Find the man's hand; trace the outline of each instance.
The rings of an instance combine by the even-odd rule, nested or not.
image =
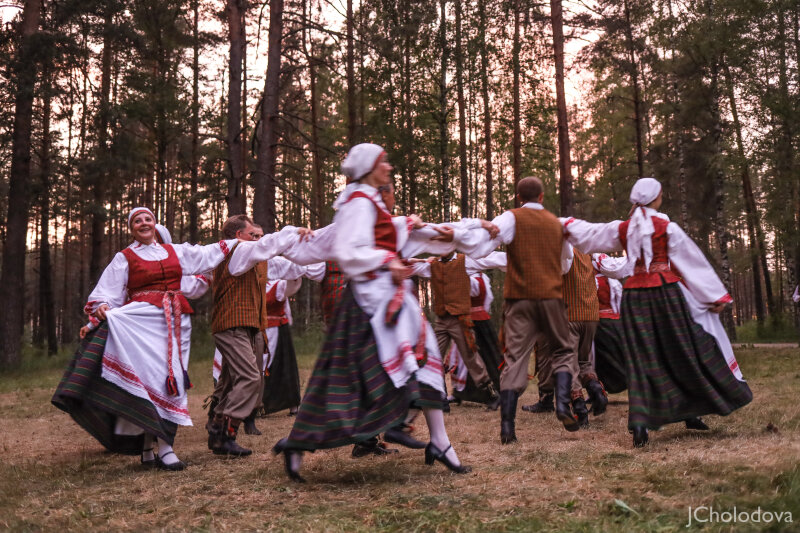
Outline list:
[[[301,227],[297,229],[298,234],[300,237],[300,242],[308,241],[313,236],[314,232],[309,228],[308,228]]]
[[[438,227],[440,226],[432,226],[434,230],[440,234],[431,238],[432,241],[443,242],[452,242],[454,239],[454,229],[450,227],[446,226]]]
[[[388,264],[388,268],[391,273],[392,277],[394,283],[398,285],[400,284],[411,275],[411,268],[405,265],[403,262],[396,258],[393,258]]]
[[[92,314],[100,320],[106,320],[106,311],[111,308],[106,304],[101,304]]]
[[[409,215],[408,217],[412,224],[413,229],[419,229],[425,226],[427,226],[426,225],[418,215]]]
[[[492,223],[486,220],[481,220],[481,227],[490,233],[490,238],[495,239],[499,233],[499,227]]]
[[[425,262],[428,260],[423,258],[418,258],[414,257],[407,260],[409,263],[413,264]]]

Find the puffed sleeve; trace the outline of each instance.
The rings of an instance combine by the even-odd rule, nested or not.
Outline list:
[[[257,264],[270,259],[283,253],[301,239],[295,226],[286,226],[277,232],[265,235],[256,241],[248,241],[240,242],[235,248],[231,259],[228,265],[228,269],[233,276],[239,276],[250,270]]]
[[[172,245],[180,262],[181,268],[184,275],[190,275],[201,274],[213,269],[220,264],[237,242],[237,239],[230,239],[207,245],[195,245],[188,243],[176,244]]]
[[[435,255],[447,255],[456,250],[469,255],[475,248],[482,246],[483,242],[489,240],[489,233],[481,227],[480,219],[465,218],[460,221],[440,224],[429,224],[419,229],[413,230],[402,250],[403,257],[410,258],[425,253]],[[453,229],[454,233],[452,242],[445,242],[434,239],[440,235],[436,227]]]
[[[622,250],[622,244],[619,237],[619,226],[622,221],[613,221],[609,223],[591,223],[580,219],[570,218],[560,218],[565,232],[565,238],[575,247],[581,252],[589,254],[597,252],[614,252]]]
[[[202,297],[207,291],[209,287],[209,279],[205,276],[199,273],[198,275],[182,276],[181,281],[181,291],[186,298],[191,299],[196,299]]]
[[[344,273],[351,278],[371,272],[380,268],[390,262],[397,254],[388,250],[380,249],[375,246],[374,231],[377,215],[374,205],[368,198],[355,197],[341,206],[335,217],[335,224],[347,231],[336,231],[333,248],[334,256]]]
[[[277,256],[268,260],[268,266],[267,275],[269,279],[294,279],[302,277],[306,271],[306,267],[301,266],[296,264],[282,256]]]
[[[412,263],[411,266],[412,276],[418,276],[424,278],[431,278],[431,264],[427,261],[422,261],[420,262]]]
[[[496,269],[505,272],[507,267],[507,257],[505,252],[499,252],[495,251],[482,258],[476,259],[469,256],[465,256],[465,267],[469,275],[472,275],[485,270]]]
[[[305,267],[306,273],[305,271],[304,277],[313,281],[321,282],[324,278],[326,273],[326,262],[320,262],[318,263],[311,264]]]
[[[701,250],[686,234],[677,224],[670,222],[667,228],[668,244],[668,256],[672,265],[680,274],[686,287],[700,303],[709,307],[718,303],[728,303],[733,301],[726,288]]]
[[[118,308],[124,305],[127,299],[128,262],[125,256],[120,252],[115,255],[110,264],[106,267],[96,285],[89,296],[84,310],[87,314],[91,314],[101,305],[105,304],[112,308]]]
[[[615,280],[627,277],[633,274],[632,267],[627,258],[628,257],[611,257],[604,254],[598,254],[595,259],[594,263],[598,271],[609,279],[613,279]]]
[[[308,265],[315,263],[334,260],[333,250],[335,238],[335,224],[329,224],[329,225],[315,230],[312,236],[308,239],[299,240],[288,249],[284,251],[282,255],[298,265]]]

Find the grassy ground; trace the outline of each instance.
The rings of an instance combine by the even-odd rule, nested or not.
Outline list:
[[[262,437],[241,436],[241,442],[255,450],[253,457],[240,460],[219,459],[206,449],[202,401],[211,389],[209,352],[197,348],[190,369],[196,385],[189,398],[196,425],[179,431],[175,450],[191,466],[181,474],[140,470],[137,458],[109,455],[64,414],[48,404],[65,358],[29,364],[18,373],[0,377],[0,446],[0,529],[19,531],[54,530],[149,530],[411,531],[685,531],[689,506],[713,506],[715,510],[790,512],[793,520],[800,524],[800,373],[798,349],[742,350],[737,355],[755,396],[753,403],[726,418],[708,417],[710,433],[691,432],[676,424],[651,434],[651,445],[643,450],[633,449],[626,428],[626,396],[614,395],[608,412],[593,420],[591,429],[572,434],[561,429],[554,416],[518,412],[518,444],[499,446],[499,415],[474,406],[455,407],[446,420],[453,443],[463,461],[474,466],[474,472],[465,476],[450,475],[442,466],[425,467],[421,451],[404,450],[389,458],[351,459],[349,448],[308,455],[304,466],[305,486],[288,483],[280,461],[269,454],[270,445],[289,431],[292,420],[283,413],[259,420]],[[705,531],[794,531],[800,525],[771,523],[697,524]],[[305,380],[313,363],[314,341],[300,340],[302,376]],[[416,436],[426,440],[426,428],[421,421]],[[534,400],[531,389],[521,400],[523,404]]]

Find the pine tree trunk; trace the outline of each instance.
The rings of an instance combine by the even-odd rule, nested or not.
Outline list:
[[[13,71],[16,83],[11,165],[9,176],[8,209],[6,226],[7,236],[3,252],[2,272],[0,276],[0,319],[0,369],[16,368],[21,360],[21,339],[23,331],[23,310],[25,279],[25,265],[30,185],[31,138],[34,90],[37,74],[37,65],[32,58],[35,35],[38,31],[42,8],[42,0],[25,0],[20,27],[20,39]]]
[[[442,203],[442,216],[445,223],[450,221],[450,199],[448,137],[447,118],[448,114],[447,105],[447,70],[448,50],[446,32],[446,0],[440,0],[440,41],[441,67],[439,89],[439,110],[440,156],[441,171],[440,178],[440,187]]]
[[[460,204],[461,216],[466,217],[470,216],[469,203],[469,184],[467,150],[466,119],[463,73],[462,30],[462,0],[454,0],[456,13],[455,14],[456,31],[455,38],[455,51],[456,73],[458,109],[459,115],[459,149],[460,181],[461,195]]]
[[[243,180],[242,131],[241,112],[243,48],[242,35],[242,0],[227,0],[225,10],[228,23],[229,51],[229,82],[227,116],[227,130],[226,134],[229,175],[227,196],[228,216],[245,213],[245,199],[242,186]]]
[[[346,72],[347,94],[348,140],[348,148],[354,146],[357,142],[356,128],[357,124],[356,111],[355,85],[354,64],[355,60],[354,53],[354,27],[353,0],[347,0],[346,9]]]
[[[642,133],[641,100],[639,81],[638,63],[636,57],[633,38],[633,31],[628,0],[624,0],[624,6],[625,26],[626,42],[629,62],[628,66],[632,92],[635,134],[635,145],[637,160],[638,177],[644,177],[644,163]]]
[[[56,333],[54,296],[53,291],[51,255],[49,239],[50,211],[50,201],[51,145],[50,132],[51,110],[51,96],[46,88],[42,99],[43,107],[40,176],[41,183],[40,204],[41,228],[39,274],[39,293],[41,324],[47,340],[48,354],[52,356],[57,352],[58,344]],[[43,82],[43,87],[50,87],[49,68],[44,65],[42,74]]]
[[[270,19],[268,39],[268,62],[261,108],[261,141],[259,146],[258,157],[254,179],[254,196],[253,213],[255,222],[263,227],[265,232],[274,232],[276,227],[275,193],[277,180],[275,173],[277,157],[278,128],[278,112],[280,84],[282,32],[283,28],[283,0],[270,0]]]
[[[492,135],[488,75],[489,66],[488,62],[487,29],[487,18],[485,0],[478,0],[479,20],[480,26],[481,80],[481,89],[483,104],[483,123],[484,145],[486,201],[486,218],[492,221],[494,213],[493,182],[492,149],[491,137]]]
[[[200,47],[199,36],[199,0],[192,0],[193,22],[192,30],[193,34],[192,79],[192,107],[191,130],[190,192],[190,199],[188,207],[189,213],[189,242],[195,244],[199,242],[198,182],[199,178],[199,112],[200,108],[199,97],[199,51]]]
[[[569,216],[573,214],[572,190],[571,157],[567,109],[565,97],[564,76],[564,44],[562,0],[551,0],[551,15],[556,76],[557,120],[559,163],[559,185],[561,216]]]
[[[520,0],[513,0],[514,33],[512,47],[512,59],[513,81],[512,91],[513,95],[513,119],[513,174],[514,192],[516,190],[517,185],[521,179],[521,131],[520,92],[520,54],[521,50],[520,35]]]
[[[322,165],[319,150],[318,115],[318,106],[316,60],[314,54],[313,40],[311,40],[309,18],[311,7],[306,5],[307,1],[303,0],[303,11],[306,24],[303,34],[305,52],[309,68],[310,111],[311,133],[312,144],[311,148],[313,173],[312,178],[312,206],[311,221],[312,227],[320,227],[328,223],[323,215],[324,205],[324,185],[322,179]]]

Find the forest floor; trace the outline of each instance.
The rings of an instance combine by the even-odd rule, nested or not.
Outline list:
[[[499,414],[474,406],[456,406],[446,420],[451,439],[462,460],[475,468],[470,475],[452,475],[443,466],[425,467],[422,452],[403,449],[392,457],[352,459],[348,448],[306,455],[303,473],[309,482],[301,486],[287,481],[280,459],[269,454],[273,443],[288,432],[293,419],[282,413],[258,420],[263,436],[240,436],[241,444],[255,449],[252,457],[236,460],[215,457],[206,449],[205,415],[200,404],[211,389],[210,358],[194,357],[190,369],[197,387],[189,395],[195,426],[179,430],[175,449],[190,468],[180,473],[141,470],[138,458],[111,455],[48,401],[62,372],[56,365],[0,377],[0,529],[19,531],[270,531],[685,531],[691,509],[707,505],[717,511],[792,513],[768,522],[732,523],[692,523],[705,531],[798,531],[800,520],[800,352],[797,348],[739,349],[736,354],[754,393],[754,402],[728,417],[707,416],[711,432],[695,432],[676,424],[652,433],[649,447],[634,450],[626,428],[627,406],[625,394],[613,396],[607,413],[591,420],[591,428],[574,433],[564,431],[553,415],[517,414],[518,444],[499,445]],[[307,379],[315,356],[309,348],[300,357],[303,380]],[[427,430],[420,417],[416,437],[427,440]],[[534,401],[534,387],[530,387],[519,405]]]

